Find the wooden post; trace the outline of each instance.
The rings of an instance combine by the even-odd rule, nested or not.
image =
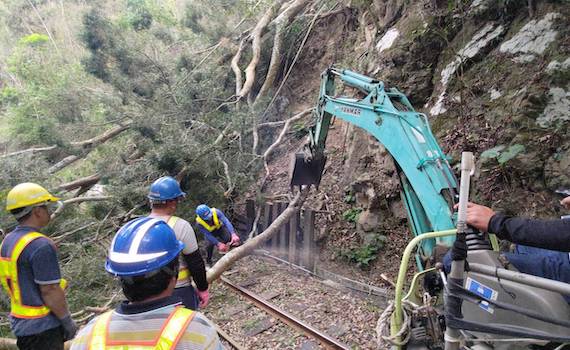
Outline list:
[[[271,239],[271,249],[274,253],[278,252],[279,244],[279,238],[280,232],[277,232]],[[273,221],[278,217],[281,212],[281,203],[274,203],[273,208],[273,217],[272,221]]]
[[[262,226],[259,231],[260,232],[262,232],[271,224],[272,220],[272,204],[270,203],[265,203],[264,210],[264,214]],[[266,243],[269,244],[269,242]]]
[[[297,240],[296,240],[298,221],[299,223],[299,211],[296,211],[292,216],[289,222],[289,241],[288,258],[289,262],[293,264],[297,264],[296,254],[297,250]]]
[[[252,199],[247,199],[246,202],[246,215],[250,233],[253,228],[253,224],[255,220],[256,215],[255,206],[255,201]]]
[[[280,256],[284,257],[287,256],[288,252],[289,232],[289,225],[285,224],[281,228],[279,235],[280,236],[279,241],[279,247],[278,249]],[[280,211],[283,212],[287,208],[289,203],[284,202],[280,202]]]
[[[315,264],[315,260],[316,246],[314,242],[314,227],[315,215],[314,211],[309,209],[304,209],[303,226],[303,264],[309,271],[314,271]]]

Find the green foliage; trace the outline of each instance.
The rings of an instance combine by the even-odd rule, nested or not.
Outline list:
[[[344,202],[348,204],[350,204],[355,203],[356,199],[355,195],[351,192],[348,192],[343,199]]]
[[[358,220],[359,216],[362,211],[362,208],[352,208],[350,209],[349,209],[343,213],[343,219],[347,221],[347,222],[356,223]]]
[[[46,233],[59,235],[91,223],[96,224],[69,236],[60,243],[63,272],[71,282],[69,294],[71,309],[76,311],[88,305],[103,305],[115,288],[102,268],[105,250],[92,242],[93,236],[99,231],[99,241],[106,245],[127,211],[135,216],[147,214],[146,196],[150,182],[163,175],[181,176],[181,186],[189,194],[177,212],[184,217],[192,217],[197,204],[204,202],[221,207],[227,206],[224,162],[228,166],[236,195],[249,186],[262,168],[262,161],[245,150],[252,147],[251,123],[266,106],[260,102],[254,112],[246,108],[237,111],[232,107],[220,110],[216,107],[234,93],[235,79],[228,71],[228,60],[232,49],[223,47],[206,54],[195,54],[230,32],[244,13],[255,15],[266,3],[253,10],[255,4],[232,0],[223,0],[210,3],[188,0],[188,9],[198,9],[200,16],[196,23],[197,33],[179,24],[173,14],[175,3],[152,0],[119,0],[110,8],[99,2],[92,2],[90,10],[82,3],[72,2],[80,11],[66,13],[80,13],[81,19],[70,18],[65,24],[72,33],[61,30],[51,32],[57,45],[45,45],[46,36],[31,35],[17,42],[24,32],[10,27],[0,29],[10,31],[14,44],[9,54],[2,57],[9,79],[3,80],[0,92],[0,109],[3,119],[0,135],[7,153],[29,148],[56,145],[56,149],[48,152],[28,153],[3,159],[0,169],[0,202],[4,200],[9,189],[20,182],[33,181],[53,190],[63,183],[96,173],[102,174],[105,192],[115,197],[112,201],[67,206],[63,213],[46,229]],[[93,149],[77,146],[77,142],[90,139],[126,121],[132,123],[130,128],[119,136]],[[49,168],[69,155],[81,155],[82,159],[53,175],[46,172]],[[0,210],[0,227],[8,230],[15,225],[14,218]],[[109,226],[100,230],[98,225],[110,211]],[[77,26],[81,28],[79,49],[73,39]],[[273,135],[261,135],[261,144],[268,144]],[[224,129],[227,136],[218,144],[213,143]],[[297,131],[300,137],[306,133],[306,128],[300,123]],[[75,194],[62,191],[57,194],[67,199]]]
[[[481,154],[481,158],[485,160],[488,159],[495,159],[499,165],[503,165],[516,157],[525,151],[524,145],[519,144],[509,145],[508,149],[505,145],[500,145],[492,148],[485,151]]]
[[[301,139],[307,136],[309,132],[309,128],[305,123],[299,122],[295,123],[291,126],[291,131],[292,131],[295,138],[300,139]]]
[[[48,36],[43,34],[33,33],[34,34],[27,35],[20,39],[20,43],[26,45],[33,46],[40,45],[47,42],[50,38]]]
[[[370,265],[370,263],[376,259],[378,251],[383,248],[386,240],[386,236],[377,234],[369,243],[359,246],[346,249],[341,249],[340,254],[339,252],[340,257],[350,262],[355,263],[359,268],[364,269],[368,268]]]

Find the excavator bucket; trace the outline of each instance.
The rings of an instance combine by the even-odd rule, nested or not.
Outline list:
[[[289,173],[290,177],[290,185],[292,189],[294,186],[311,185],[319,186],[326,161],[326,157],[324,156],[319,159],[314,159],[308,160],[305,153],[300,152],[293,155]]]

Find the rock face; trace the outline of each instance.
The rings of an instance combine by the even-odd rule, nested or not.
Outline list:
[[[392,28],[380,39],[376,45],[376,48],[379,53],[388,49],[393,45],[397,38],[398,38],[399,34],[398,30],[394,28]]]
[[[299,64],[312,69],[310,76],[305,69],[297,78],[297,82],[311,80],[314,84],[313,92],[307,100],[314,101],[318,87],[319,74],[332,63],[366,74],[404,92],[418,111],[426,114],[436,138],[457,172],[462,150],[473,151],[477,160],[478,174],[472,185],[472,200],[522,216],[555,217],[560,215],[554,190],[570,186],[570,43],[570,7],[560,2],[536,2],[536,8],[529,10],[525,1],[477,0],[451,3],[443,0],[374,0],[370,2],[352,1],[351,15],[342,14],[318,23],[317,36],[309,38],[306,52],[299,57]],[[338,232],[344,232],[339,245],[360,244],[373,235],[387,233],[391,227],[404,233],[407,214],[400,196],[399,176],[393,160],[379,142],[358,127],[343,128],[341,135],[347,139],[334,143],[339,148],[329,158],[330,171],[341,179],[336,190],[341,198],[350,190],[355,202],[341,204],[340,215],[349,208],[361,210],[356,223],[357,235],[352,220]],[[353,89],[338,90],[337,94],[355,96]]]
[[[445,67],[441,72],[441,80],[442,90],[434,106],[430,110],[431,115],[438,115],[448,111],[444,106],[444,101],[446,94],[446,89],[449,82],[460,66],[469,60],[473,59],[492,44],[493,44],[498,37],[503,34],[505,28],[501,25],[496,25],[492,23],[488,23],[479,31],[472,38],[457,54],[456,58]]]
[[[543,128],[556,127],[560,127],[566,124],[570,121],[570,90],[566,90],[558,87],[552,87],[549,91],[550,100],[542,113],[537,119],[537,124]]]
[[[514,59],[517,62],[529,62],[534,60],[537,55],[542,55],[548,46],[556,40],[557,32],[552,27],[556,19],[562,16],[558,13],[549,13],[539,20],[531,20],[511,39],[500,45],[500,52],[516,55]]]

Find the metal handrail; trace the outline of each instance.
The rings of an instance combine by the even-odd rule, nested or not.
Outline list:
[[[392,335],[395,335],[402,325],[402,296],[408,268],[410,258],[415,248],[422,240],[455,235],[457,231],[456,229],[424,233],[415,237],[409,242],[404,251],[400,265],[395,292],[395,308],[391,320],[391,331]]]

